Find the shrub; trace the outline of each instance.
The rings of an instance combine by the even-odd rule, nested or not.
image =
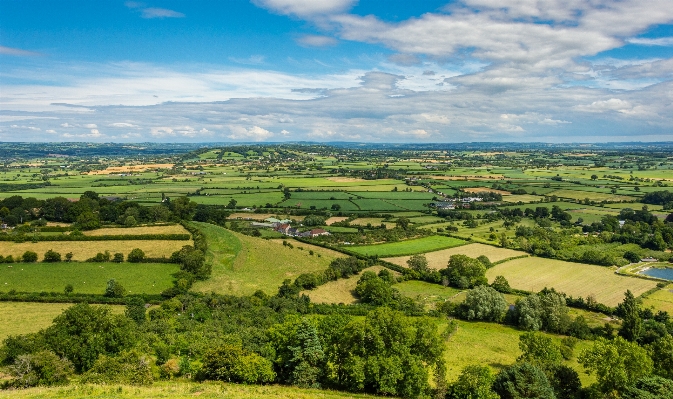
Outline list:
[[[49,262],[47,263],[56,262],[60,262],[61,260],[61,254],[50,249],[44,255],[43,262]]]
[[[114,279],[110,279],[107,283],[106,289],[104,295],[104,296],[112,298],[119,298],[123,297],[126,291],[123,286]]]
[[[511,292],[511,288],[508,282],[504,276],[497,276],[491,285],[492,289],[493,288],[499,292],[504,293],[509,293]]]
[[[10,386],[21,388],[40,386],[62,385],[67,383],[74,370],[72,363],[65,359],[61,359],[57,355],[50,351],[41,351],[31,354],[20,355],[9,369],[10,374],[13,378],[9,383]]]
[[[72,284],[67,284],[64,289],[64,293],[67,295],[71,294],[74,290],[74,288]]]
[[[137,263],[142,262],[145,258],[145,252],[138,248],[135,248],[129,253],[127,257],[127,261],[133,263]]]
[[[493,390],[503,399],[527,398],[550,399],[555,399],[554,392],[549,381],[542,370],[528,363],[517,363],[506,368],[497,375],[493,384]]]
[[[116,263],[121,263],[124,261],[124,257],[123,253],[115,253],[113,257],[112,261]]]
[[[203,365],[197,377],[200,380],[216,380],[241,383],[255,384],[272,382],[275,378],[271,361],[254,353],[243,350],[240,346],[224,345],[211,350],[205,354],[203,361]]]
[[[38,257],[37,253],[32,251],[25,251],[22,255],[22,261],[28,263],[32,263],[37,261]]]
[[[107,384],[150,385],[153,381],[153,376],[150,364],[150,358],[134,350],[132,351],[126,351],[115,357],[111,357],[106,355],[101,355],[96,361],[93,366],[82,378],[83,383]]]
[[[89,262],[109,262],[111,258],[111,256],[110,252],[106,250],[104,253],[98,253],[93,257],[86,260]]]

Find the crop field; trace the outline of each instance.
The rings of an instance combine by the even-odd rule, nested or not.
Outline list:
[[[181,249],[184,246],[193,244],[192,240],[125,240],[111,241],[55,241],[27,242],[19,243],[3,241],[0,242],[0,254],[4,256],[12,255],[15,259],[19,258],[25,251],[35,251],[38,255],[38,259],[42,260],[44,253],[50,249],[59,253],[63,256],[69,252],[73,252],[73,260],[78,261],[84,261],[94,256],[98,253],[108,251],[111,253],[121,252],[126,256],[129,252],[135,248],[139,248],[144,251],[147,257],[169,257],[174,252]]]
[[[393,222],[384,222],[384,218],[358,218],[350,222],[350,225],[363,226],[372,225],[370,226],[376,227],[380,226],[382,223],[386,225],[386,228],[390,229],[395,227],[397,225]]]
[[[465,241],[451,237],[441,236],[429,236],[421,238],[402,241],[389,243],[363,246],[354,246],[348,247],[349,250],[367,256],[377,256],[381,257],[392,256],[401,256],[428,252],[463,245]]]
[[[673,284],[670,284],[665,287],[647,296],[642,299],[642,303],[644,307],[652,307],[656,310],[666,311],[670,314],[673,314]]]
[[[302,273],[314,272],[326,269],[332,259],[343,254],[326,249],[297,242],[292,243],[295,248],[291,249],[274,240],[267,240],[251,237],[236,233],[214,225],[194,222],[205,234],[208,242],[208,252],[205,260],[212,263],[213,269],[210,279],[194,283],[193,290],[200,292],[214,292],[222,294],[243,295],[249,295],[258,290],[262,290],[268,294],[275,294],[284,279],[293,279]],[[314,255],[309,255],[309,250],[314,250]]]
[[[162,399],[166,398],[179,399],[184,399],[197,397],[201,399],[221,398],[234,399],[277,399],[282,398],[305,399],[315,398],[328,399],[342,399],[377,398],[377,396],[319,389],[305,389],[288,386],[270,385],[250,385],[216,382],[195,383],[188,380],[158,381],[149,386],[111,385],[74,384],[65,387],[35,388],[7,391],[0,391],[0,398],[27,399],[59,399],[63,398],[74,399]]]
[[[341,222],[348,219],[348,217],[342,217],[332,216],[325,221],[325,224],[329,226],[330,224]]]
[[[616,195],[609,193],[591,192],[585,191],[567,190],[563,189],[561,190],[552,191],[549,195],[555,195],[561,198],[568,198],[578,200],[583,200],[587,198],[594,201],[601,201],[605,200],[610,201],[631,201],[634,199],[631,197]]]
[[[158,294],[172,285],[172,274],[180,270],[177,264],[146,263],[113,263],[61,262],[59,263],[17,263],[7,266],[3,264],[0,268],[0,290],[6,292],[12,290],[20,292],[62,292],[67,284],[73,285],[75,293],[96,294],[103,294],[108,280],[115,279],[131,294]]]
[[[622,301],[626,290],[630,290],[637,296],[656,286],[656,281],[619,275],[615,274],[612,268],[534,257],[529,257],[509,261],[499,264],[488,270],[486,274],[491,283],[497,275],[503,275],[513,288],[536,292],[546,287],[551,288],[575,297],[581,296],[585,298],[591,295],[599,302],[609,306],[614,306]]]
[[[488,257],[491,262],[496,262],[504,259],[522,256],[527,256],[526,252],[519,251],[477,243],[473,243],[453,248],[430,252],[424,254],[428,262],[429,267],[437,270],[446,268],[449,260],[452,255],[460,254],[475,258],[482,255]],[[411,256],[402,256],[400,257],[384,258],[387,261],[407,268],[407,261]]]
[[[352,304],[358,301],[352,292],[356,287],[361,274],[365,271],[371,271],[376,273],[385,268],[380,266],[373,266],[363,270],[359,275],[355,275],[345,279],[339,279],[335,281],[331,281],[318,287],[313,290],[302,291],[302,294],[307,294],[313,303],[322,303],[337,304],[341,303],[346,304]]]
[[[93,236],[110,235],[133,235],[156,234],[191,234],[179,224],[174,225],[158,226],[144,226],[128,228],[104,228],[82,232],[85,235]]]

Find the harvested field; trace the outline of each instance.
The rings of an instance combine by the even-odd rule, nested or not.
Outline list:
[[[446,268],[449,260],[452,255],[460,254],[475,258],[482,255],[488,257],[491,262],[496,262],[505,259],[524,255],[528,255],[525,252],[476,243],[456,247],[427,253],[425,254],[429,267],[437,270]],[[385,258],[386,261],[405,267],[410,256],[402,256],[400,257]]]
[[[488,270],[486,274],[491,283],[497,275],[503,275],[513,288],[531,291],[538,291],[546,287],[555,289],[575,297],[581,296],[585,298],[592,294],[598,302],[613,307],[622,301],[626,290],[630,290],[637,296],[655,287],[658,282],[639,278],[617,275],[612,268],[534,257],[527,258],[517,259],[499,264]]]
[[[182,225],[176,224],[175,225],[161,226],[144,226],[128,228],[104,228],[82,232],[85,235],[93,236],[110,235],[133,235],[156,234],[190,234],[189,231],[185,230]]]
[[[359,300],[351,293],[355,288],[362,272],[358,275],[354,275],[349,278],[329,282],[320,286],[313,290],[300,292],[310,297],[312,303],[339,303],[350,304],[355,303]],[[377,273],[385,267],[380,266],[373,266],[362,271],[371,271]]]
[[[143,165],[135,165],[112,167],[108,167],[104,170],[92,171],[87,174],[92,175],[111,174],[122,173],[143,172],[148,170],[163,169],[168,169],[172,168],[175,164],[145,164]]]
[[[4,241],[0,242],[0,254],[4,256],[12,255],[15,259],[19,258],[25,251],[35,251],[38,255],[38,259],[42,260],[44,253],[50,249],[60,253],[63,258],[67,252],[73,252],[73,261],[83,261],[107,250],[111,253],[121,252],[126,256],[133,248],[139,248],[144,251],[147,257],[160,257],[164,256],[169,257],[174,252],[186,245],[193,245],[193,240],[121,240],[117,241],[60,241],[26,242],[22,243],[8,242]]]
[[[553,191],[547,194],[548,196],[555,195],[561,198],[568,198],[578,200],[583,200],[587,198],[594,201],[601,201],[605,200],[610,201],[632,201],[633,197],[624,196],[616,195],[610,193],[606,193],[585,191],[573,190],[562,189]]]
[[[474,188],[464,188],[463,190],[467,192],[474,193],[488,192],[500,194],[504,196],[507,195],[511,195],[511,193],[506,191],[489,188],[483,187],[478,187]]]
[[[326,225],[331,225],[334,223],[342,222],[343,221],[348,219],[348,217],[329,217],[325,222]]]

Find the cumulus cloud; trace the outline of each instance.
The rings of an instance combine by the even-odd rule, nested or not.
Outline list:
[[[252,0],[254,4],[258,6],[280,14],[290,15],[291,14],[303,17],[307,17],[319,15],[338,13],[345,11],[351,7],[357,0]]]

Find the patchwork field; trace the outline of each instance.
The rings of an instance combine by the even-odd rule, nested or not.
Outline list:
[[[103,294],[108,280],[115,279],[131,294],[158,294],[172,285],[172,274],[180,270],[177,264],[146,263],[112,263],[62,262],[60,263],[18,263],[0,266],[0,291],[6,292],[12,290],[23,292],[62,292],[67,284],[72,284],[75,293],[98,294]]]
[[[114,235],[133,235],[156,234],[188,234],[190,233],[181,226],[183,225],[175,224],[176,225],[158,226],[143,226],[127,228],[104,228],[82,232],[85,235],[91,236]]]
[[[69,252],[73,252],[73,260],[78,261],[84,261],[94,256],[98,253],[108,251],[111,253],[121,252],[126,256],[130,251],[136,248],[142,249],[147,257],[169,257],[174,252],[181,249],[184,245],[193,245],[192,240],[125,240],[111,241],[55,241],[29,242],[19,243],[3,241],[0,242],[0,254],[4,256],[12,255],[15,259],[19,258],[25,251],[35,251],[38,255],[38,259],[41,261],[45,252],[51,249],[59,253],[63,256]]]
[[[657,285],[656,281],[618,275],[610,268],[535,257],[529,257],[509,261],[499,264],[488,270],[486,274],[491,283],[497,275],[503,275],[513,288],[531,291],[538,291],[546,287],[555,289],[575,297],[586,297],[593,294],[598,302],[611,306],[615,306],[623,300],[624,293],[628,288],[637,296]]]
[[[449,260],[452,255],[460,254],[475,258],[482,255],[488,257],[491,262],[496,262],[505,259],[519,256],[528,255],[524,252],[477,243],[473,243],[443,250],[430,252],[424,254],[428,262],[429,267],[435,269],[441,269],[446,268]],[[386,261],[405,267],[407,266],[407,261],[412,256],[401,256],[399,257],[385,258]]]
[[[421,238],[395,242],[390,243],[371,245],[346,247],[350,250],[366,256],[377,256],[384,257],[409,255],[434,251],[441,249],[454,247],[462,245],[466,242],[457,238],[442,236],[429,236]]]
[[[193,290],[200,292],[214,292],[222,294],[243,295],[249,295],[258,290],[262,290],[268,294],[275,294],[284,279],[293,279],[302,273],[319,271],[327,268],[331,260],[338,256],[344,256],[337,252],[315,246],[310,246],[295,241],[293,250],[274,240],[266,240],[239,234],[211,224],[192,222],[203,231],[208,241],[208,252],[205,260],[212,263],[213,268],[211,278],[205,281],[200,281],[194,284]],[[314,250],[314,255],[309,255],[309,249]],[[298,249],[301,245],[305,250]]]
[[[355,303],[359,300],[351,293],[356,287],[361,274],[365,271],[371,271],[376,273],[385,268],[380,266],[374,266],[364,270],[358,275],[351,276],[350,278],[331,281],[316,288],[317,289],[306,291],[302,291],[302,294],[307,294],[313,303],[333,303],[338,304],[340,303],[349,304]]]

